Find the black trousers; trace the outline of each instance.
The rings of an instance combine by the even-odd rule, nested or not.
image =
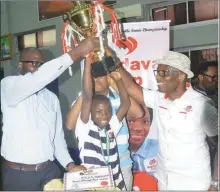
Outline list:
[[[60,170],[54,162],[51,162],[47,168],[48,169],[46,169],[42,171],[24,171],[6,167],[3,166],[2,169],[3,179],[2,177],[3,183],[3,190],[6,191],[42,191],[44,187],[44,185],[48,183],[49,181],[53,179],[60,178],[61,173]]]

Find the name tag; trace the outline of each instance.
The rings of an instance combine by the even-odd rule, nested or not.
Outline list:
[[[148,172],[154,172],[156,170],[157,158],[156,157],[152,157],[154,158],[146,159],[144,161],[144,165],[147,173]]]

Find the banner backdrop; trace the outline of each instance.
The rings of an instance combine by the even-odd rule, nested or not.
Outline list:
[[[125,43],[128,48],[123,50],[121,43],[117,43],[117,45],[113,44],[111,39],[111,35],[109,32],[108,38],[108,42],[110,47],[114,50],[124,66],[133,76],[137,83],[143,87],[156,90],[157,88],[156,81],[154,76],[153,71],[156,67],[154,60],[160,58],[166,54],[169,50],[169,25],[170,21],[154,21],[150,22],[146,22],[124,23],[122,26],[122,30],[126,37],[126,41]]]

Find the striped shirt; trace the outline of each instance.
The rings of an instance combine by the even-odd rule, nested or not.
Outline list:
[[[105,166],[110,165],[112,170],[113,175],[113,179],[115,183],[115,186],[122,190],[125,190],[125,184],[121,172],[118,153],[117,148],[115,137],[118,133],[122,125],[118,120],[117,116],[113,115],[109,123],[109,126],[106,127],[106,132],[105,134],[105,129],[100,129],[95,125],[91,119],[86,124],[82,122],[80,116],[78,117],[75,133],[78,140],[78,144],[80,152],[80,158],[84,166],[89,167],[93,166],[96,167]],[[106,144],[107,140],[106,134],[107,133],[109,137],[109,154],[107,154],[107,148]],[[108,158],[108,164],[105,162]],[[103,152],[101,151],[103,147]]]

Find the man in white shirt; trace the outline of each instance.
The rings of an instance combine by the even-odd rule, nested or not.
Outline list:
[[[195,91],[190,87],[186,88],[187,82],[187,78],[193,77],[193,74],[190,70],[190,59],[184,55],[179,53],[170,51],[168,54],[161,59],[156,60],[158,67],[155,73],[158,84],[159,91],[155,91],[144,89],[134,83],[133,78],[122,67],[120,71],[122,78],[125,83],[129,95],[139,103],[147,106],[153,108],[155,112],[154,116],[156,119],[158,130],[158,142],[159,148],[157,165],[155,175],[158,180],[158,186],[159,190],[180,190],[184,191],[189,190],[217,190],[218,186],[218,154],[216,154],[214,175],[211,182],[210,160],[208,146],[206,142],[206,135],[211,138],[217,147],[218,122],[217,111],[210,103],[210,99]]]
[[[75,165],[68,152],[63,132],[60,105],[57,96],[44,87],[59,76],[79,58],[88,54],[93,51],[99,51],[99,42],[97,38],[89,38],[81,42],[78,47],[67,53],[59,57],[44,64],[42,52],[36,48],[26,48],[21,52],[18,67],[20,74],[16,76],[5,77],[1,82],[1,106],[3,114],[3,135],[1,149],[1,154],[3,158],[3,189],[7,191],[11,190],[28,191],[37,191],[43,190],[44,185],[51,180],[60,177],[60,171],[53,161],[55,157],[59,162],[67,171],[72,172],[85,169],[85,167]]]

